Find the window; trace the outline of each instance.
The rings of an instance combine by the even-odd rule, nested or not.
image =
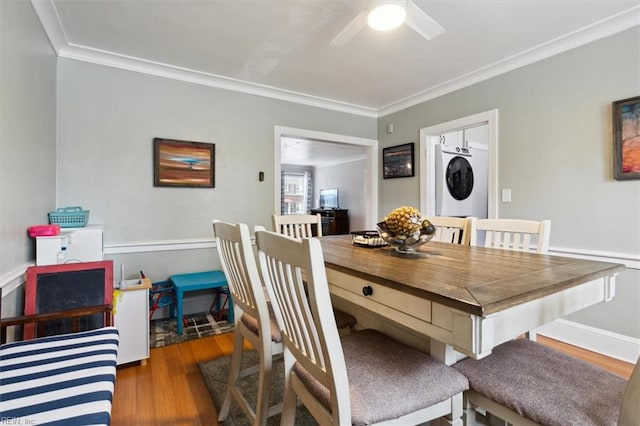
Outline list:
[[[312,194],[312,184],[311,173],[307,171],[282,171],[282,181],[281,214],[306,214],[310,211]]]

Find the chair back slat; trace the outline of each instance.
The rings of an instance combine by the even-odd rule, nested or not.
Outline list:
[[[251,242],[248,228],[246,224],[240,224],[234,225],[215,220],[213,220],[213,228],[217,249],[233,302],[235,307],[259,320],[260,324],[269,325],[268,309],[254,255],[251,246]],[[236,315],[236,319],[240,319],[240,315]]]
[[[288,335],[295,346],[302,347],[304,352],[313,352],[313,348],[307,343],[310,341],[305,327],[302,325],[301,318],[307,314],[305,305],[299,303],[297,294],[293,293],[299,290],[295,284],[297,272],[292,269],[290,265],[284,264],[276,259],[267,257],[267,261],[272,265],[269,269],[271,282],[286,283],[285,285],[277,286],[274,292],[277,301],[280,306],[288,306],[290,309],[283,310],[282,315],[283,323],[285,324],[284,329],[289,330]]]
[[[450,217],[444,216],[425,217],[435,227],[436,231],[432,240],[435,241],[457,244],[468,245],[470,240],[469,232],[470,228],[470,218]]]
[[[336,401],[340,401],[340,409],[350,409],[346,368],[338,331],[332,309],[321,246],[317,238],[297,239],[269,231],[256,231],[260,272],[273,306],[275,315],[280,327],[284,346],[298,363],[329,390],[333,406],[332,410],[333,416],[340,412]],[[306,280],[308,296],[304,284]]]
[[[314,215],[272,215],[272,219],[273,231],[285,235],[295,238],[310,238],[314,236],[322,237],[322,222],[320,214]],[[315,227],[316,234],[313,233]]]
[[[436,227],[436,231],[433,240],[437,241],[455,243],[460,240],[461,234],[461,230],[456,228]]]
[[[548,251],[551,224],[549,220],[537,221],[509,219],[480,219],[472,218],[470,228],[470,241],[471,245],[480,245],[488,247],[518,251],[544,253]],[[484,243],[480,242],[478,236],[479,232],[485,233]]]
[[[493,245],[493,241],[494,233],[486,233],[484,246],[487,247],[492,247]],[[472,235],[471,241],[471,245],[475,245],[474,236]]]
[[[265,425],[268,417],[282,411],[281,404],[269,405],[272,379],[273,363],[282,359],[283,347],[279,331],[273,327],[274,323],[270,313],[269,304],[258,269],[250,236],[248,226],[242,223],[232,224],[214,220],[212,224],[217,252],[226,278],[235,315],[233,348],[228,375],[227,389],[217,411],[219,422],[224,422],[230,415],[233,399],[252,425]],[[251,349],[258,353],[258,362],[247,365],[242,362],[245,342],[249,342]],[[242,379],[248,375],[258,382],[257,392],[247,393]]]

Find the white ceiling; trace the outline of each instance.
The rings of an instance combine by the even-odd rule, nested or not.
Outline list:
[[[281,137],[281,163],[286,164],[320,167],[325,167],[365,159],[366,157],[366,147],[355,145],[305,139],[286,137]]]
[[[640,24],[640,0],[591,0],[587,1],[521,0],[413,0],[446,31],[429,42],[405,25],[385,34],[366,28],[342,47],[328,44],[367,5],[367,1],[343,0],[32,0],[33,5],[58,56],[250,93],[372,117],[379,117],[594,40]],[[286,138],[282,143],[281,163],[323,166],[364,158],[366,149],[357,146]]]
[[[330,46],[330,42],[366,5],[366,1],[339,0],[31,0],[55,49],[59,56],[236,90],[374,117],[382,116],[568,49],[640,24],[640,0],[542,1],[508,0],[435,0],[414,2],[446,30],[443,34],[428,41],[406,26],[383,34],[367,28],[342,47]]]

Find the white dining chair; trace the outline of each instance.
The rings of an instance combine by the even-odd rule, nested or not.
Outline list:
[[[427,217],[426,218],[435,228],[435,233],[431,241],[446,242],[456,244],[469,245],[470,241],[470,225],[472,218],[466,217],[435,216]]]
[[[468,386],[466,378],[451,368],[433,359],[428,355],[394,340],[375,330],[355,331],[340,339],[333,314],[320,241],[316,238],[299,240],[273,232],[256,231],[256,239],[261,276],[269,294],[281,332],[284,347],[285,369],[285,393],[281,425],[294,424],[297,398],[301,401],[317,421],[322,425],[374,424],[392,421],[396,424],[418,424],[442,417],[451,425],[461,425],[462,393]],[[306,276],[309,298],[305,293],[302,275]]]
[[[470,225],[470,244],[473,246],[481,246],[519,251],[544,253],[548,252],[550,234],[551,222],[547,220],[538,221],[513,219],[483,219],[471,218]],[[480,241],[479,234],[484,233],[484,241]]]
[[[322,222],[320,214],[312,215],[304,215],[300,214],[288,215],[278,215],[272,214],[272,221],[273,231],[296,238],[309,238],[314,236],[318,237],[322,237]]]
[[[283,347],[278,326],[267,298],[259,274],[247,225],[243,224],[231,224],[214,220],[213,228],[217,249],[228,284],[230,293],[236,310],[234,329],[235,334],[233,351],[227,388],[224,399],[219,411],[218,421],[223,422],[227,417],[234,398],[253,425],[265,425],[268,417],[280,412],[282,408],[281,403],[269,407],[273,361],[282,360]],[[239,381],[242,377],[258,373],[258,392],[255,408],[248,402],[249,396],[243,395]],[[240,364],[243,352],[244,337],[248,340],[259,355],[259,364],[240,371]]]
[[[495,347],[490,355],[480,360],[467,359],[452,365],[469,379],[470,390],[465,393],[465,425],[475,425],[476,408],[481,408],[507,422],[516,425],[604,425],[635,426],[640,425],[640,358],[636,364],[628,383],[624,378],[538,343],[527,339],[517,339]]]
[[[273,231],[285,235],[295,238],[309,238],[315,236],[319,238],[323,237],[322,230],[322,223],[320,214],[314,215],[277,215],[273,214],[272,219]],[[334,309],[334,314],[337,325],[341,335],[344,335],[350,332],[357,322],[356,318],[352,315],[339,309]],[[313,233],[314,227],[317,231],[315,235]]]

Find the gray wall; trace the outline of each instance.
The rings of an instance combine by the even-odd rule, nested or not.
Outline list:
[[[4,281],[34,259],[34,244],[27,234],[27,227],[37,224],[47,223],[47,212],[55,209],[56,182],[55,177],[56,139],[56,57],[35,13],[30,2],[19,0],[2,0],[0,4],[1,23],[0,27],[1,53],[0,68],[0,184],[0,276]],[[15,314],[15,306],[19,304],[12,296],[3,300],[5,316]]]
[[[25,233],[30,225],[47,222],[46,213],[57,206],[80,205],[91,210],[91,222],[105,224],[105,245],[210,238],[210,222],[213,217],[268,226],[273,207],[273,125],[279,125],[370,138],[381,136],[381,148],[418,140],[420,128],[495,108],[500,109],[500,187],[513,188],[513,203],[500,205],[501,217],[547,218],[553,221],[551,246],[632,254],[640,254],[640,181],[615,182],[612,177],[611,138],[611,101],[640,94],[640,28],[630,30],[388,116],[376,120],[62,59],[57,61],[29,1],[5,0],[0,2],[2,53],[0,84],[0,200],[0,273],[4,278],[34,259],[32,242]],[[164,137],[216,143],[216,189],[153,188],[152,181],[152,137]],[[640,271],[630,269],[620,275],[615,300],[570,316],[570,320],[640,338]],[[214,266],[217,258],[211,249],[190,250],[111,254],[116,263],[125,263],[132,272],[142,269],[154,280],[164,279],[170,274]],[[399,204],[419,205],[419,178],[382,180],[380,176],[380,217]],[[395,124],[394,134],[388,135],[384,130],[389,121]],[[56,132],[58,136],[58,180],[56,185]],[[2,301],[13,309],[18,303],[11,297]],[[258,170],[266,172],[265,182],[257,182]]]
[[[611,101],[640,95],[640,27],[589,44],[379,119],[378,132],[381,148],[407,142],[419,142],[419,129],[425,127],[496,108],[499,112],[499,188],[512,188],[512,203],[499,205],[499,217],[546,219],[552,220],[551,247],[610,252],[637,256],[640,252],[640,181],[614,181],[612,168]],[[572,315],[569,319],[599,328],[638,338],[640,334],[640,270],[627,270],[618,277],[617,297],[612,301]],[[413,179],[380,180],[380,217],[400,204],[419,205],[419,172]],[[384,131],[388,123],[394,123],[395,131],[391,136]]]
[[[350,231],[366,230],[365,213],[365,170],[367,169],[366,160],[362,159],[329,166],[320,167],[316,167],[315,188],[316,198],[314,199],[319,200],[319,190],[323,188],[338,188],[339,192],[339,206],[344,209],[348,209],[349,219]],[[317,200],[315,206],[319,205]]]
[[[373,119],[203,86],[60,58],[58,67],[59,125],[59,206],[80,205],[90,210],[90,222],[105,224],[104,242],[106,246],[115,244],[211,238],[211,220],[215,218],[271,227],[270,217],[273,212],[274,176],[274,125],[286,126],[366,138],[376,138],[377,122]],[[215,143],[216,161],[215,189],[153,187],[152,139],[158,137]],[[161,279],[171,273],[185,272],[187,260],[192,270],[215,269],[215,256],[190,250],[175,254],[172,261],[154,261],[155,253],[149,253],[146,260],[137,259],[150,277]],[[123,258],[114,257],[115,263],[126,262],[135,272],[138,266]],[[265,182],[258,182],[258,171],[265,171]],[[193,256],[198,256],[202,259],[194,265]]]

